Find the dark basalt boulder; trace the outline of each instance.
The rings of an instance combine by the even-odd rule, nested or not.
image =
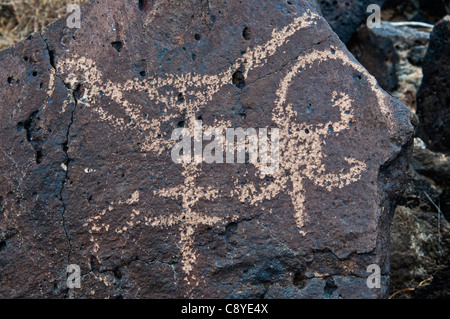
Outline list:
[[[385,0],[348,0],[344,1],[328,0],[318,0],[324,17],[326,18],[330,25],[344,43],[348,43],[359,26],[366,22],[371,13],[366,11],[369,5],[374,4],[382,6]]]
[[[411,178],[407,185],[404,196],[398,203],[391,227],[391,278],[390,295],[396,298],[430,298],[434,296],[443,296],[449,293],[448,286],[449,279],[446,270],[448,266],[450,254],[450,225],[448,221],[450,217],[446,209],[445,204],[448,198],[450,175],[450,159],[442,154],[435,153],[425,148],[424,142],[416,138],[410,171]]]
[[[356,60],[309,1],[214,1],[152,1],[96,0],[81,6],[81,28],[69,29],[64,18],[52,24],[48,29],[0,53],[0,256],[0,297],[109,298],[236,298],[377,298],[387,296],[389,277],[389,225],[396,199],[402,194],[408,169],[413,131],[411,111],[376,85],[376,80]],[[206,128],[279,129],[279,169],[269,173],[260,163],[175,163],[170,155],[176,141],[170,139],[174,130],[183,128],[192,133],[198,120]],[[73,264],[81,268],[81,289],[67,287],[67,266]],[[367,286],[368,265],[380,266],[380,289]]]
[[[423,63],[423,79],[422,84],[417,95],[417,114],[420,120],[418,135],[427,145],[430,150],[445,153],[450,153],[450,97],[448,94],[448,88],[450,84],[450,16],[446,16],[440,22],[436,24],[431,34],[429,47]]]
[[[382,10],[382,19],[385,21],[416,21],[434,24],[441,20],[445,15],[450,14],[450,4],[448,0],[410,0],[406,1],[402,0],[386,0],[383,5]]]
[[[365,66],[370,73],[374,75],[381,87],[392,94],[402,102],[407,105],[414,111],[416,110],[416,95],[422,81],[422,64],[427,48],[430,35],[429,32],[420,31],[408,26],[395,26],[388,22],[381,22],[380,28],[370,28],[364,24],[359,27],[347,46],[361,64]]]

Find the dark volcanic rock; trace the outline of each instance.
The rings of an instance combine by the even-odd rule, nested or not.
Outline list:
[[[423,63],[423,81],[417,96],[417,113],[420,119],[420,123],[418,135],[426,143],[428,148],[435,151],[446,153],[450,152],[450,97],[449,93],[450,77],[450,16],[447,16],[435,26],[431,35],[429,47]]]
[[[325,17],[333,29],[338,35],[341,40],[345,43],[349,41],[356,30],[361,24],[365,22],[371,13],[366,12],[369,5],[374,4],[381,6],[385,0],[348,0],[344,1],[328,0],[318,0],[324,17]]]
[[[380,28],[369,28],[365,25],[360,26],[348,45],[349,49],[353,53],[360,63],[364,65],[371,74],[375,76],[381,87],[392,94],[415,111],[416,109],[416,94],[421,84],[422,78],[422,72],[421,65],[424,58],[430,36],[428,32],[419,31],[409,27],[403,27],[395,26],[387,22],[382,22]]]
[[[441,153],[432,152],[424,147],[415,147],[412,159],[412,165],[416,172],[433,181],[440,190],[441,194],[437,201],[443,213],[447,220],[450,220],[450,158]]]
[[[450,225],[442,215],[439,224],[438,215],[436,210],[433,206],[428,210],[423,207],[429,204],[424,201],[421,207],[417,207],[409,208],[405,206],[398,206],[394,215],[393,226],[391,229],[392,235],[392,252],[391,295],[406,288],[416,288],[422,283],[433,278],[448,264],[450,239]],[[408,298],[412,298],[411,292],[407,294],[401,294],[397,297]],[[448,282],[450,277],[447,276],[443,282]],[[422,194],[421,198],[427,200],[426,196]],[[437,277],[434,281],[443,281]]]
[[[412,164],[415,169],[418,173],[434,180],[439,185],[444,185],[450,182],[450,158],[440,153],[433,152],[426,148],[422,146],[423,147],[415,147],[414,153],[412,159]]]
[[[435,24],[447,14],[450,14],[450,2],[447,0],[410,0],[406,1],[402,0],[386,0],[382,8],[382,19],[390,21],[417,21]]]
[[[438,205],[440,192],[433,183],[417,174],[412,172],[414,178],[410,188],[414,192],[408,191],[406,196],[407,201],[396,208],[391,229],[392,252],[391,259],[391,294],[406,288],[416,288],[422,282],[432,277],[448,263],[450,242],[450,225],[441,213],[440,216],[434,204]],[[412,297],[407,295],[399,295],[403,297]]]
[[[391,242],[392,246],[391,261],[391,295],[397,292],[396,297],[401,298],[423,298],[427,292],[429,297],[445,292],[445,287],[448,287],[449,277],[443,277],[446,273],[443,269],[449,266],[450,248],[450,225],[448,221],[450,217],[445,210],[444,205],[449,188],[450,174],[450,159],[442,155],[428,150],[420,139],[416,137],[410,172],[411,178],[405,193],[396,210],[391,228]],[[433,291],[423,286],[429,283],[433,278],[433,286],[438,286],[441,291]],[[413,291],[405,291],[406,288],[417,288]]]
[[[51,25],[42,35],[35,35],[0,54],[0,132],[1,150],[0,219],[0,298],[29,297],[149,297],[200,297],[369,298],[386,296],[389,277],[389,223],[395,198],[402,194],[408,167],[413,130],[410,110],[379,88],[375,80],[354,58],[307,1],[212,1],[151,1],[98,0],[83,5],[81,29],[67,29],[64,18]],[[179,164],[172,161],[172,132],[179,127],[194,132],[196,120],[202,120],[203,128],[279,128],[279,170],[268,173],[261,163],[225,164],[189,163]],[[81,266],[81,289],[66,288],[67,264]],[[369,288],[366,283],[368,265],[380,265],[382,288]]]
[[[446,267],[439,270],[433,277],[429,285],[419,287],[414,290],[413,294],[414,298],[423,299],[450,299],[450,267]]]

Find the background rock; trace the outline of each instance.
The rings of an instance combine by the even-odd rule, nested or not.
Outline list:
[[[430,43],[423,65],[423,81],[417,96],[417,113],[421,121],[419,128],[418,135],[427,145],[429,149],[447,154],[450,150],[450,98],[448,90],[450,83],[450,15],[440,21],[434,28],[430,39]]]
[[[450,14],[450,4],[448,0],[411,0],[407,1],[401,0],[386,0],[382,8],[382,20],[389,21],[417,21],[435,24],[447,14]]]
[[[413,294],[414,298],[425,299],[450,299],[450,286],[449,282],[450,274],[450,267],[446,266],[446,267],[438,271],[434,276],[432,280],[429,285],[419,287],[414,290]]]
[[[380,28],[368,28],[365,24],[359,27],[356,33],[348,45],[350,50],[358,60],[367,68],[370,73],[376,77],[381,87],[391,93],[401,101],[407,105],[414,111],[416,110],[416,94],[422,82],[422,70],[421,65],[427,49],[429,38],[429,33],[417,30],[411,27],[401,27],[393,25],[388,22],[382,22]]]
[[[364,21],[364,24],[371,13],[367,13],[367,7],[371,4],[376,4],[381,6],[386,0],[348,0],[344,1],[326,0],[318,0],[324,17],[326,18],[330,25],[344,43],[347,43],[351,38],[356,30]]]
[[[436,154],[426,149],[417,138],[411,168],[411,180],[407,188],[404,198],[396,209],[391,229],[392,259],[392,269],[391,294],[410,288],[417,288],[410,291],[404,291],[398,296],[404,298],[412,298],[423,297],[431,289],[425,288],[433,279],[433,286],[441,290],[435,290],[428,296],[437,295],[448,295],[448,277],[445,277],[445,268],[450,257],[450,227],[447,216],[442,212],[440,203],[443,194],[447,187],[449,159],[442,157],[438,158]]]

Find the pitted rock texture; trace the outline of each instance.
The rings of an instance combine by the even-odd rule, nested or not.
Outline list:
[[[417,95],[417,113],[420,119],[420,122],[418,135],[427,145],[430,150],[449,154],[450,150],[450,97],[448,94],[448,89],[450,81],[450,14],[438,22],[435,26],[431,34],[429,47],[423,63],[423,79],[422,84]]]
[[[389,287],[389,224],[395,198],[402,193],[408,168],[413,130],[409,109],[379,88],[375,79],[351,55],[309,1],[211,1],[152,1],[100,0],[84,4],[80,29],[67,29],[64,18],[51,25],[42,35],[37,34],[0,54],[1,133],[0,164],[3,182],[0,186],[1,211],[0,294],[2,298],[27,297],[122,298],[232,298],[368,298],[385,297]],[[269,175],[261,164],[176,164],[171,157],[173,129],[183,127],[193,132],[196,120],[201,120],[204,128],[279,128],[279,171]],[[67,264],[81,266],[81,289],[66,288]],[[381,266],[381,289],[369,289],[366,283],[368,265]]]

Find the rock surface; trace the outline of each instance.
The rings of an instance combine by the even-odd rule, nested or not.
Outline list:
[[[371,74],[375,76],[381,87],[392,94],[405,104],[409,106],[411,110],[416,111],[416,95],[422,81],[422,64],[427,48],[430,35],[426,32],[416,30],[410,27],[398,27],[393,25],[388,22],[382,22],[380,28],[369,28],[365,25],[361,25],[348,45],[349,49],[354,55],[360,63],[364,65]]]
[[[446,269],[450,256],[450,225],[448,221],[450,216],[446,216],[443,205],[445,195],[449,187],[450,159],[426,149],[420,139],[416,139],[411,166],[411,179],[406,190],[404,197],[399,203],[392,222],[391,233],[392,254],[391,259],[391,295],[397,293],[397,298],[418,298],[450,295],[449,280]],[[430,290],[431,278],[434,291]],[[403,290],[413,288],[415,290]]]
[[[426,143],[428,148],[435,151],[446,153],[450,153],[450,97],[448,93],[448,89],[450,84],[450,15],[444,18],[436,24],[431,35],[429,47],[423,63],[423,81],[417,96],[417,113],[421,121],[419,128],[418,136]]]
[[[407,1],[401,0],[386,0],[382,8],[382,20],[387,21],[416,21],[435,24],[447,14],[450,14],[450,4],[448,0],[411,0]]]
[[[42,34],[36,34],[0,54],[0,154],[0,210],[0,297],[151,298],[193,297],[302,298],[370,298],[387,296],[389,276],[389,224],[395,198],[401,195],[407,175],[413,130],[410,110],[380,89],[375,80],[354,58],[308,1],[254,1],[204,2],[99,0],[84,4],[80,29],[67,29],[64,18],[54,23]],[[280,169],[274,174],[265,174],[261,164],[177,164],[171,160],[172,130],[183,127],[193,132],[195,120],[202,120],[203,128],[280,128]],[[81,266],[81,289],[68,289],[66,268],[70,263]],[[369,289],[366,284],[368,265],[380,265],[382,289]]]
[[[326,18],[330,25],[344,43],[347,43],[351,38],[354,33],[361,24],[366,22],[371,13],[366,11],[369,5],[374,4],[381,6],[386,0],[348,0],[344,1],[326,0],[318,0],[324,17]]]
[[[450,299],[450,280],[449,282],[450,274],[450,268],[448,265],[447,267],[440,269],[433,277],[429,285],[424,285],[415,289],[413,293],[414,298],[423,299]]]

